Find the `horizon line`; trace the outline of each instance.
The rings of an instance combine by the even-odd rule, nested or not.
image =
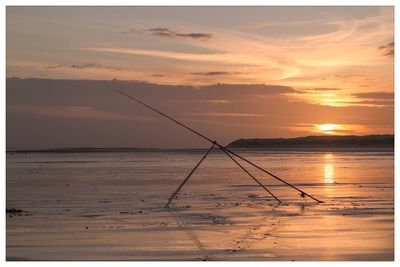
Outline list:
[[[23,148],[6,148],[6,153],[10,152],[27,151],[51,151],[74,150],[200,150],[209,149],[206,147],[202,148],[196,147],[133,147],[129,146],[101,147],[84,146],[80,147],[54,147],[32,148],[27,147]],[[239,138],[233,141],[229,142],[226,146],[228,146],[233,143],[240,140],[251,140],[274,139],[278,140],[281,139],[292,139],[312,137],[356,137],[379,136],[395,136],[394,132],[389,134],[380,134],[358,135],[313,135],[294,137],[287,137],[265,138]],[[252,147],[249,149],[258,149]]]

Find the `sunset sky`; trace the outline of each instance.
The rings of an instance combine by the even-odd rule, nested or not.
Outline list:
[[[393,7],[360,7],[7,7],[7,77],[36,78],[40,79],[7,79],[7,148],[37,147],[118,146],[153,147],[203,147],[202,141],[114,93],[112,89],[120,89],[141,98],[216,139],[228,143],[238,138],[289,137],[331,134],[360,134],[394,133],[393,60],[394,62]],[[83,80],[104,80],[95,82]]]

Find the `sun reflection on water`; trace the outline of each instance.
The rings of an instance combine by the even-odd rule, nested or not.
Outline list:
[[[333,154],[329,153],[324,155],[324,182],[328,184],[330,184],[334,183],[334,173]]]
[[[329,163],[325,163],[324,169],[324,173],[325,183],[330,183],[330,184],[334,182],[334,171],[333,164]]]

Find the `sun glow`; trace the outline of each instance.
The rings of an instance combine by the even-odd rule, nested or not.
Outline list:
[[[319,130],[325,133],[334,131],[340,129],[340,125],[336,124],[322,124],[317,126]]]

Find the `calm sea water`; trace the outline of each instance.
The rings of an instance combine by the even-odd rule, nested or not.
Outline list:
[[[186,251],[185,246],[172,249],[170,245],[155,251],[155,240],[172,239],[167,230],[176,231],[182,224],[172,222],[170,217],[163,207],[171,194],[202,156],[204,150],[190,150],[172,151],[164,150],[145,152],[72,153],[7,153],[7,177],[6,181],[7,207],[22,209],[24,214],[7,216],[7,258],[12,259],[193,259],[235,259],[233,255],[228,256],[219,251],[230,251],[231,243],[221,243],[218,248],[207,250],[207,246],[219,243],[210,239],[217,230],[210,229],[201,246],[197,237],[197,250]],[[393,228],[394,152],[279,152],[241,151],[240,154],[289,182],[324,201],[323,205],[314,206],[313,200],[299,198],[297,192],[244,164],[257,177],[289,206],[274,208],[279,216],[299,216],[302,220],[313,218],[309,223],[320,225],[322,217],[328,215],[338,222],[351,216],[366,228],[364,233],[353,229],[354,221],[342,222],[349,230],[361,235],[351,237],[353,249],[336,244],[331,248],[332,256],[300,253],[307,244],[300,245],[282,250],[275,249],[274,253],[250,249],[250,244],[238,258],[240,249],[234,249],[237,259],[267,259],[278,260],[305,259],[340,259],[389,259],[393,258]],[[181,191],[173,205],[186,215],[185,224],[205,234],[197,223],[198,216],[214,224],[235,227],[244,227],[239,220],[248,210],[262,212],[263,207],[271,204],[275,201],[225,155],[214,150]],[[154,252],[149,254],[124,239],[129,228],[137,235],[130,238],[139,238],[142,247]],[[368,235],[376,240],[360,252],[356,247],[365,244],[364,235]],[[307,228],[310,224],[298,225],[291,239],[301,235],[301,229]],[[225,232],[241,233],[244,228],[225,228]],[[323,236],[315,237],[314,244],[325,240]],[[160,228],[148,229],[155,220]],[[224,223],[210,219],[221,215]],[[347,230],[342,228],[337,229],[337,233]],[[189,242],[182,236],[180,242]],[[257,246],[267,246],[265,241]],[[144,230],[139,236],[138,229]],[[194,215],[193,209],[200,213]],[[261,216],[254,213],[254,218]],[[103,247],[108,247],[106,254]]]

